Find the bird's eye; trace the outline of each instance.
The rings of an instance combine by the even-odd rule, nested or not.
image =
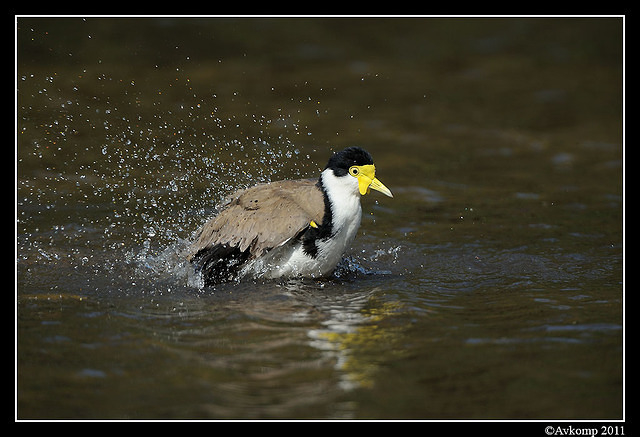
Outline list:
[[[354,166],[353,166],[349,168],[349,172],[351,175],[355,177],[356,176],[359,174],[359,170],[358,167]]]

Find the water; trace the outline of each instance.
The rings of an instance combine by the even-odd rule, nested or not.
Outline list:
[[[622,53],[621,19],[181,19],[18,18],[17,22],[16,247],[17,419],[621,419],[624,413]],[[364,146],[375,158],[380,179],[394,192],[393,200],[373,193],[363,198],[363,222],[359,236],[332,278],[321,280],[246,281],[205,289],[179,255],[193,233],[228,192],[260,182],[317,175],[331,151],[352,145]]]

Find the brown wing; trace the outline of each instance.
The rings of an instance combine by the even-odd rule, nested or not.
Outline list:
[[[316,185],[317,180],[292,180],[259,185],[234,193],[219,214],[211,219],[202,226],[189,250],[189,259],[201,250],[220,244],[226,244],[232,247],[237,247],[243,252],[248,248],[253,256],[259,256],[266,250],[283,244],[310,224],[311,219],[321,225],[324,212],[324,198],[322,192]]]

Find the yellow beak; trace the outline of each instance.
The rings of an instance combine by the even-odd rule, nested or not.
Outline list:
[[[365,165],[363,166],[355,166],[358,170],[356,177],[357,177],[359,186],[359,191],[361,195],[365,195],[369,192],[371,188],[384,194],[390,197],[393,197],[391,191],[381,182],[375,177],[375,165]]]

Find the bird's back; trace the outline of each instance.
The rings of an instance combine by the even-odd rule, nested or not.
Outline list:
[[[317,184],[317,180],[306,179],[300,180],[282,181],[258,185],[235,193],[229,197],[218,214],[209,220],[201,227],[188,251],[188,259],[203,269],[204,276],[215,275],[218,269],[225,276],[226,271],[233,272],[228,264],[239,267],[246,261],[260,256],[271,249],[282,245],[308,227],[311,221],[321,224],[324,214],[324,196]]]

